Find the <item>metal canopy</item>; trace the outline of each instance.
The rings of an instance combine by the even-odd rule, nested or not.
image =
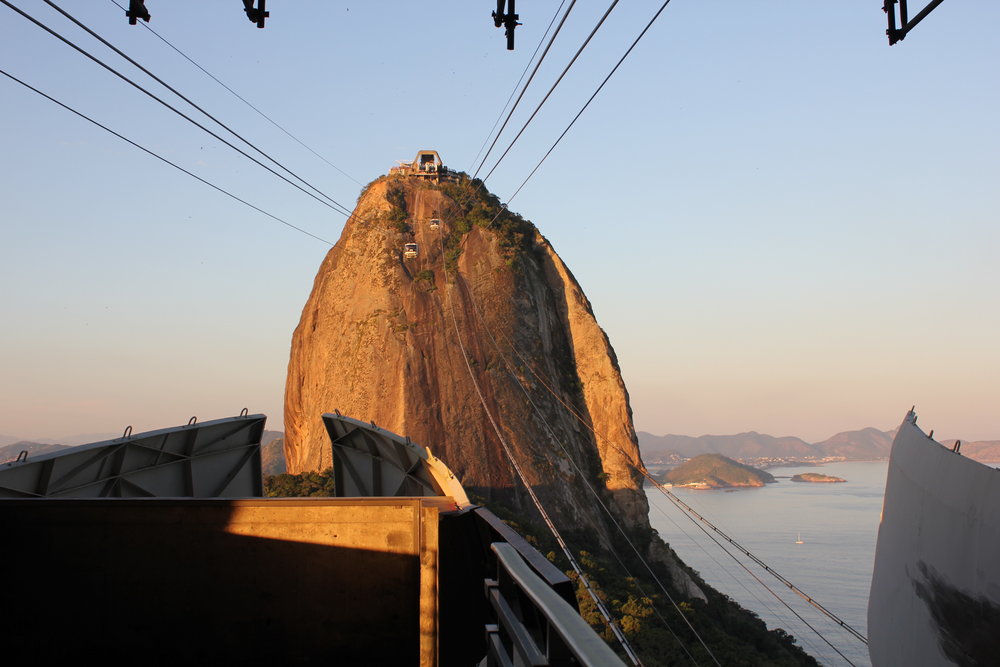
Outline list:
[[[266,417],[262,415],[240,416],[148,432],[81,446],[0,466],[0,497],[42,498],[51,497],[78,498],[116,497],[184,497],[217,498],[258,497],[263,496],[260,447]]]
[[[460,482],[444,463],[432,455],[429,449],[412,443],[409,439],[378,427],[373,423],[367,423],[337,414],[323,414],[323,420],[331,439],[333,454],[336,495],[345,497],[358,496],[451,496],[460,508],[471,505]]]

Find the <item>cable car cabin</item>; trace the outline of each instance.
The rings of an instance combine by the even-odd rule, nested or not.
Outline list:
[[[440,219],[436,218],[432,218],[429,222],[430,229],[434,230],[438,230],[440,227]]]
[[[403,254],[404,259],[412,259],[418,257],[418,244],[414,243],[408,243],[404,245]]]

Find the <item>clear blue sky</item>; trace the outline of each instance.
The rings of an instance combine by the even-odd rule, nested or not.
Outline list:
[[[1000,438],[999,266],[1000,43],[990,31],[1000,23],[998,3],[946,1],[902,43],[888,47],[880,0],[816,3],[676,0],[511,207],[536,223],[580,280],[619,356],[640,430],[698,435],[751,430],[818,440],[845,429],[895,426],[914,402],[924,425],[943,437]],[[245,406],[279,428],[289,340],[327,247],[248,209],[0,77],[3,233],[0,273],[0,434],[34,438],[152,428],[232,415]],[[358,181],[366,183],[422,148],[436,148],[451,168],[468,169],[558,3],[521,3],[517,50],[509,53],[489,18],[490,2],[271,2],[268,28],[259,31],[242,16],[240,3],[148,0],[155,30]],[[345,221],[144,96],[0,5],[0,67],[262,208],[329,240],[336,240]],[[271,126],[107,1],[62,2],[66,10],[342,203],[353,207],[360,188]],[[660,4],[624,0],[487,185],[505,201]],[[531,110],[607,5],[580,2],[524,100]],[[38,0],[12,1],[159,94],[171,96]]]

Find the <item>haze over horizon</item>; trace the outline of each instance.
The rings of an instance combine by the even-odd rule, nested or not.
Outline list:
[[[969,26],[1000,20],[996,2],[943,3],[901,43],[888,47],[880,1],[808,7],[673,2],[511,206],[538,226],[577,277],[618,355],[638,429],[659,435],[756,432],[820,441],[846,429],[893,429],[914,403],[923,428],[942,438],[985,440],[1000,438],[1000,353],[997,172],[1000,42],[969,37]],[[0,343],[0,433],[27,438],[146,430],[235,415],[244,407],[269,415],[268,428],[281,431],[283,388],[291,334],[327,247],[240,205],[0,76],[8,131],[0,141],[5,158],[0,193],[5,201]],[[151,8],[153,28],[356,180],[365,184],[422,148],[437,149],[448,166],[467,171],[556,8],[555,0],[522,8],[514,53],[490,22],[488,2],[443,2],[430,11],[409,4],[274,6],[266,29],[257,30],[236,7],[186,1]],[[325,239],[336,241],[345,220],[247,161],[3,7],[0,35],[0,67],[241,197]],[[108,2],[65,8],[124,51],[351,209],[361,187],[282,134]],[[486,186],[506,201],[653,14],[645,3],[621,3]],[[604,10],[578,6],[571,16],[497,148],[504,149]],[[37,0],[19,5],[157,93],[168,94]]]

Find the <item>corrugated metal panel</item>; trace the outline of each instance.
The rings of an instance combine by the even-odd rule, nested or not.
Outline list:
[[[427,448],[413,443],[407,438],[370,424],[337,414],[323,414],[323,420],[332,442],[336,491],[338,496],[451,496],[459,507],[468,507],[470,503],[460,482],[444,463],[433,456]]]

